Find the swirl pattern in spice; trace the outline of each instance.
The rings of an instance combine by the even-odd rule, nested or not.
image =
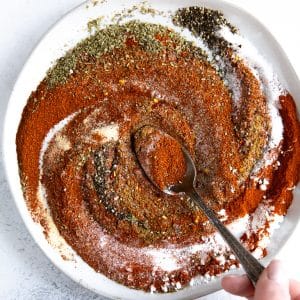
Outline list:
[[[211,227],[202,213],[184,196],[169,196],[162,193],[147,180],[139,165],[132,147],[132,134],[145,125],[154,126],[170,134],[189,150],[194,157],[197,169],[197,187],[201,196],[232,229],[248,248],[259,256],[267,255],[261,241],[270,235],[272,226],[284,217],[292,200],[292,189],[298,182],[300,158],[299,135],[299,124],[293,99],[277,80],[274,74],[266,74],[263,66],[256,70],[242,56],[243,43],[236,47],[221,34],[224,29],[232,40],[238,35],[236,29],[218,12],[204,8],[189,8],[178,11],[174,18],[175,23],[194,32],[211,53],[208,53],[169,28],[158,25],[132,21],[123,25],[111,25],[80,43],[54,66],[30,97],[23,113],[16,140],[21,179],[27,204],[36,220],[44,226],[46,234],[48,227],[43,216],[42,202],[47,201],[56,227],[67,242],[90,266],[114,280],[132,288],[163,292],[181,289],[197,276],[214,276],[238,265],[235,258]],[[206,22],[212,26],[202,26]]]

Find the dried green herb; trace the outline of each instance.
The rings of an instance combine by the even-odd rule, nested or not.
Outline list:
[[[133,39],[143,50],[153,54],[161,53],[163,49],[173,48],[175,43],[177,53],[186,52],[199,57],[205,57],[205,53],[200,49],[196,47],[191,43],[182,38],[179,34],[161,25],[156,24],[144,23],[137,21],[132,21],[122,25],[113,24],[104,29],[99,30],[93,35],[79,43],[76,47],[71,50],[63,57],[59,59],[52,69],[48,70],[48,75],[46,80],[49,87],[53,87],[59,84],[65,83],[69,76],[74,73],[79,64],[83,67],[85,62],[90,58],[98,59],[105,54],[110,52],[116,49],[120,49],[126,46],[126,40],[129,38]],[[160,37],[164,37],[164,42],[160,41]]]
[[[101,16],[97,18],[88,22],[87,25],[89,33],[90,33],[94,30],[98,30],[99,26],[100,26],[102,21],[103,21],[104,17],[105,16]]]

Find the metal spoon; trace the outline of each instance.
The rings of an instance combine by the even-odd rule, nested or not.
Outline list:
[[[247,274],[254,287],[264,269],[264,268],[256,258],[247,250],[244,247],[233,235],[218,218],[214,211],[206,205],[197,192],[195,188],[196,176],[196,170],[195,165],[188,151],[183,147],[182,148],[186,164],[186,172],[183,179],[180,183],[170,186],[166,187],[163,192],[170,195],[174,195],[184,193],[192,199],[201,209],[205,214],[211,223],[214,225],[240,262]],[[144,167],[144,161],[138,161],[144,170],[149,180],[157,187],[157,185],[152,181],[152,177],[147,175],[147,168]],[[170,138],[174,138],[170,136]]]

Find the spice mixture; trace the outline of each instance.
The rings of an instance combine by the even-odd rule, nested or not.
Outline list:
[[[162,190],[167,189],[173,185],[180,182],[184,177],[186,170],[186,164],[184,155],[182,151],[180,143],[169,135],[156,128],[148,126],[143,126],[134,136],[134,149],[138,159],[143,169],[152,182]]]
[[[212,277],[237,266],[238,262],[198,208],[186,196],[167,196],[151,184],[140,167],[132,146],[132,136],[143,126],[148,125],[168,133],[187,149],[194,158],[197,170],[197,188],[202,198],[217,212],[219,216],[257,257],[267,255],[266,245],[273,230],[283,218],[292,200],[292,191],[298,182],[300,158],[299,124],[293,99],[284,89],[259,55],[255,54],[256,65],[243,58],[243,52],[250,47],[221,13],[210,9],[193,7],[177,11],[173,19],[177,31],[160,25],[131,21],[124,24],[112,25],[98,31],[80,43],[57,62],[30,97],[23,113],[16,140],[21,180],[25,198],[35,220],[41,224],[49,236],[49,225],[44,217],[45,210],[42,204],[46,201],[59,233],[84,261],[97,271],[128,287],[154,292],[171,292],[193,283],[198,278]],[[176,160],[180,157],[179,148],[163,138],[157,153],[164,158],[165,167],[170,166],[170,157]],[[187,28],[202,45],[189,41],[179,32],[181,27]],[[160,187],[166,183],[160,173],[153,170]],[[147,146],[152,141],[146,136],[140,139]],[[166,178],[172,182],[179,177]]]

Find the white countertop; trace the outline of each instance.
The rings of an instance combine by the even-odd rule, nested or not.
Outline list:
[[[0,155],[0,299],[10,300],[15,299],[33,300],[38,299],[104,299],[85,289],[68,278],[55,267],[51,263],[35,243],[24,226],[8,189],[3,168],[2,155]],[[82,0],[1,0],[0,21],[0,142],[2,138],[2,122],[9,96],[16,78],[28,56],[34,47],[51,25],[55,23],[59,18],[69,10],[82,2]],[[231,2],[240,5],[257,17],[268,27],[283,47],[300,77],[300,61],[299,57],[300,39],[300,18],[298,12],[298,1],[292,0],[279,1],[255,0],[232,0]],[[286,264],[291,276],[300,279],[300,272],[297,265],[293,262],[298,253],[298,244],[296,238],[300,231],[299,225],[298,228],[279,255]],[[219,299],[232,300],[241,298],[228,295],[223,291],[201,298],[201,300],[215,300]]]

